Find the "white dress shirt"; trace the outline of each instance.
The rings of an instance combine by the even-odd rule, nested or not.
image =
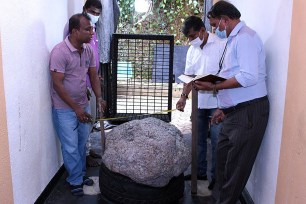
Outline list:
[[[221,71],[220,70],[219,76],[227,79],[234,77],[242,87],[229,89],[219,90],[218,96],[218,106],[221,108],[225,108],[233,106],[239,103],[262,97],[267,95],[266,82],[266,77],[265,54],[263,44],[257,33],[253,30],[246,26],[244,22],[239,22],[229,35],[227,47]]]
[[[190,46],[187,53],[186,58],[185,75],[203,75],[214,74],[214,75],[218,72],[219,66],[218,64],[225,46],[226,40],[219,39],[215,34],[209,33],[207,42],[202,49],[199,47]],[[212,91],[198,91],[198,108],[203,109],[208,109],[217,108],[217,97],[214,97]]]

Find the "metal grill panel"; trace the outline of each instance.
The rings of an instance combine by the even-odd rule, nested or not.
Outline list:
[[[114,50],[113,54],[111,76],[112,76],[111,85],[111,95],[109,103],[110,105],[110,117],[121,117],[117,120],[126,121],[148,117],[148,115],[164,120],[168,122],[171,121],[171,112],[162,112],[171,109],[172,105],[172,93],[173,71],[173,59],[174,37],[167,35],[140,35],[118,34],[113,34],[113,42]]]

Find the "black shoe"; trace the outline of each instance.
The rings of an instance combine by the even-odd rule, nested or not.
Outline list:
[[[88,177],[84,176],[83,179],[83,184],[88,186],[92,186],[94,184],[93,180]]]
[[[207,175],[198,175],[197,178],[197,180],[207,180]]]
[[[191,174],[186,175],[184,176],[184,180],[191,180]]]
[[[198,175],[197,178],[197,180],[207,180],[207,175],[203,175],[202,177],[202,175]],[[189,175],[184,176],[184,180],[191,180],[191,174],[187,174]]]
[[[81,185],[70,185],[70,187],[72,195],[77,196],[83,196],[84,195],[83,186]]]
[[[208,189],[211,190],[214,188],[215,183],[215,179],[212,179],[208,186]]]

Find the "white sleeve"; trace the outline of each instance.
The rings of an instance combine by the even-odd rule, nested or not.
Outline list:
[[[192,59],[192,47],[190,46],[187,52],[186,59],[185,67],[185,71],[184,74],[187,75],[192,75],[194,74],[193,65],[194,63]]]

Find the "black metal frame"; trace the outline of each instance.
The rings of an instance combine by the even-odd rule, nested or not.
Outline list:
[[[167,122],[171,122],[171,112],[165,112],[172,109],[172,83],[174,82],[173,69],[174,35],[152,35],[130,34],[113,34],[112,49],[112,62],[107,74],[108,78],[105,79],[107,91],[107,100],[108,108],[107,117],[114,118],[120,123],[136,119],[141,119],[150,116],[158,118]]]

